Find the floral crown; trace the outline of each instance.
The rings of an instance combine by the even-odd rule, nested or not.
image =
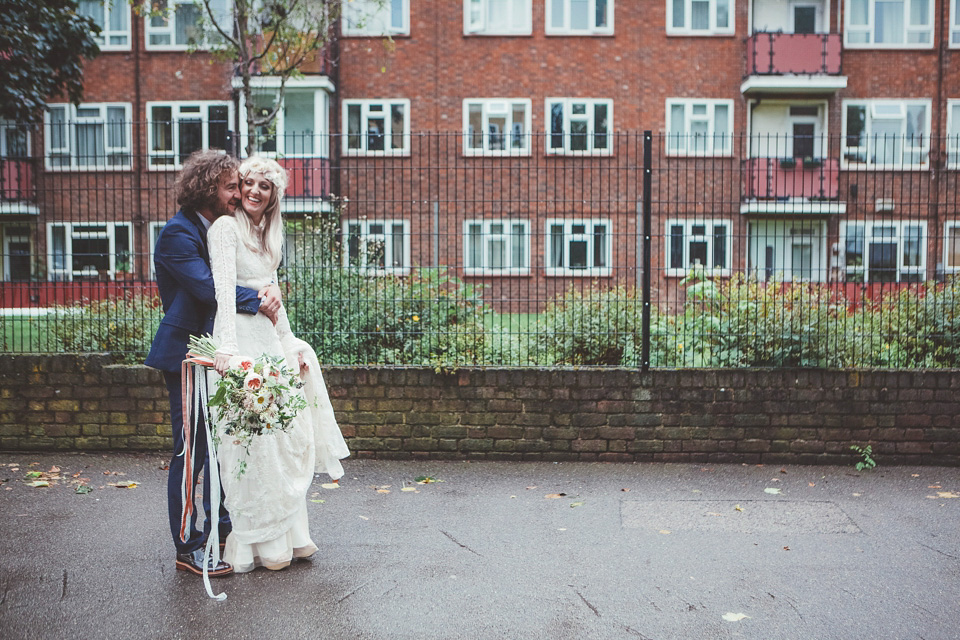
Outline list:
[[[274,160],[257,156],[252,156],[243,161],[240,166],[238,171],[241,176],[245,176],[251,173],[262,173],[264,177],[272,183],[277,191],[277,197],[278,201],[283,198],[288,182],[288,177],[286,171]]]

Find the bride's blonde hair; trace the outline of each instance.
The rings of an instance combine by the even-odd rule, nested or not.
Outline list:
[[[264,253],[269,257],[272,269],[276,269],[281,262],[284,233],[280,204],[288,183],[286,171],[274,160],[258,156],[251,156],[242,162],[239,168],[240,186],[242,190],[244,180],[249,174],[260,173],[274,186],[260,226],[255,227],[246,213],[234,216],[241,230],[245,245],[253,251]]]

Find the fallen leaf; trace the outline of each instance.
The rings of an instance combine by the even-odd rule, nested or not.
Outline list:
[[[960,494],[953,492],[947,491],[945,492],[937,492],[937,496],[940,498],[960,498]]]
[[[32,471],[27,473],[25,477],[28,478],[37,478],[42,477],[43,473],[39,471]]]
[[[564,528],[559,528],[558,531],[565,531],[568,529]]]
[[[743,512],[744,510],[738,503],[734,508],[735,510],[739,512]]]
[[[527,486],[526,489],[529,490],[535,489],[538,488],[535,484],[534,486]]]
[[[706,516],[707,515],[718,517],[722,517],[722,515],[721,513],[713,512],[707,512]]]
[[[92,490],[89,486],[83,485],[78,485],[75,490],[76,495],[77,494],[87,494],[91,492]]]
[[[789,546],[785,546],[784,545],[783,550],[787,551],[791,551],[790,550]]]
[[[667,535],[671,533],[669,530],[660,530],[659,533],[662,534]]]
[[[321,503],[319,504],[325,503],[325,500],[319,499],[310,499],[310,502],[315,503]]]
[[[940,485],[929,485],[928,488],[931,489],[939,489],[943,487]]]
[[[571,503],[571,508],[573,508],[581,506],[584,504],[584,501],[579,501],[577,502]]]
[[[43,480],[36,480],[25,484],[28,486],[40,488],[45,487],[50,487],[50,482]]]
[[[11,471],[18,471],[20,470],[19,467],[13,467],[12,466]]]
[[[919,474],[911,474],[912,477],[918,477],[921,475]]]
[[[108,483],[108,486],[113,486],[119,488],[126,488],[130,489],[138,487],[138,483],[133,481],[121,481],[116,483]]]
[[[410,492],[419,493],[419,489],[418,491],[415,487],[403,487],[400,491],[406,492]],[[514,497],[516,496],[511,496]]]
[[[781,468],[780,471],[781,474],[786,474],[787,472],[785,468]]]
[[[729,622],[737,622],[743,619],[751,618],[751,617],[741,613],[727,613],[722,615],[722,619]]]
[[[855,497],[859,497],[863,494],[859,493],[853,493],[852,495]]]
[[[162,470],[169,470],[169,464],[167,463],[160,463],[159,465],[159,469]]]
[[[816,483],[810,482],[808,484],[809,487],[814,487]]]
[[[555,493],[551,494],[547,494],[545,495],[545,499],[558,499],[566,496],[568,494],[562,493]]]
[[[388,489],[377,489],[376,492],[380,494],[389,494],[391,491]]]
[[[359,518],[365,520],[369,520],[369,518],[365,516],[360,515]]]
[[[335,489],[339,488],[340,485],[336,483],[323,483],[325,484],[321,484],[321,487],[325,489]]]
[[[441,482],[443,481],[431,476],[419,476],[413,480],[419,484],[425,484]]]
[[[695,489],[690,491],[693,493],[702,493],[702,491],[697,489]]]
[[[630,492],[630,489],[628,488],[622,488],[621,491],[624,492]]]
[[[59,466],[53,465],[47,472],[47,473],[52,474],[58,474],[61,470]]]
[[[782,490],[779,488],[766,488],[765,487],[764,492],[768,494],[773,494],[775,495],[782,494]]]

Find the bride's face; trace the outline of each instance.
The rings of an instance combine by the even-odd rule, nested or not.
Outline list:
[[[262,173],[252,172],[241,179],[241,205],[244,210],[255,222],[259,223],[270,201],[273,192],[274,186]]]

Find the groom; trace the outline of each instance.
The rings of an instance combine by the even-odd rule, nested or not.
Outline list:
[[[183,453],[185,429],[193,430],[193,425],[184,425],[181,392],[181,364],[187,354],[189,337],[212,332],[216,308],[215,292],[205,233],[216,218],[234,211],[239,204],[238,161],[231,156],[217,151],[198,151],[189,157],[175,182],[176,200],[181,210],[166,223],[158,238],[154,256],[157,283],[164,314],[145,364],[162,371],[169,394],[174,452],[169,468],[168,489],[168,507],[171,531],[176,549],[176,568],[199,575],[203,573],[203,548],[211,529],[210,498],[210,471],[204,473],[203,500],[205,519],[202,532],[197,527],[197,517],[192,505],[184,504],[182,487],[196,485],[200,472],[207,464],[207,447],[206,432],[202,421],[190,438],[195,452],[191,477],[184,478],[186,457]],[[259,291],[237,286],[237,313],[264,313],[274,322],[281,303],[279,286],[272,284]],[[210,577],[232,574],[232,566],[222,561],[214,565],[211,558]],[[231,527],[226,510],[221,507],[219,518],[220,539],[224,540]]]

